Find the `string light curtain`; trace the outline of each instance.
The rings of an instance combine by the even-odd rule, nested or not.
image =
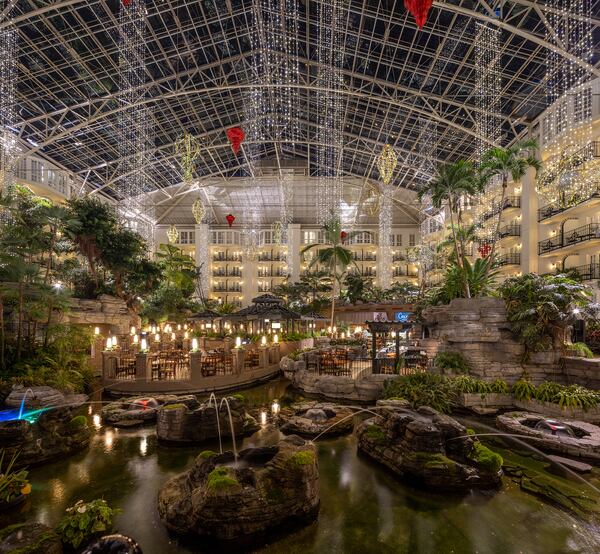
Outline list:
[[[562,49],[577,59],[592,63],[592,0],[546,0],[545,5],[552,10],[545,11],[549,27],[546,31],[546,40],[557,48],[546,50],[546,80],[548,105],[555,107],[542,120],[542,143],[548,155],[538,181],[538,190],[550,204],[558,202],[568,205],[586,198],[596,190],[596,183],[582,167],[590,157],[588,151],[592,136],[592,90],[584,85],[591,77],[587,71],[574,61],[565,57],[558,49]]]
[[[18,154],[17,143],[13,130],[17,119],[16,104],[16,93],[18,73],[17,68],[18,44],[18,33],[11,18],[12,7],[6,15],[7,25],[0,32],[0,126],[2,134],[0,148],[0,190],[7,190],[13,182],[16,158]],[[0,3],[2,10],[6,9],[8,0]]]
[[[344,29],[347,10],[345,0],[330,0],[319,3],[319,17],[317,55],[318,66],[316,101],[317,116],[316,153],[318,188],[316,210],[318,222],[323,224],[332,219],[340,219],[343,188],[341,177],[341,164],[343,141],[343,106],[341,90],[344,86],[343,70],[344,54]]]
[[[378,226],[379,236],[378,270],[379,276],[379,286],[383,288],[389,288],[392,283],[392,264],[393,262],[391,237],[392,233],[392,204],[393,188],[390,184],[392,181],[397,164],[397,155],[391,145],[386,144],[383,149],[377,160],[377,165],[381,181],[380,186],[380,200]]]
[[[117,189],[120,199],[118,207],[120,215],[129,226],[139,232],[147,241],[152,252],[154,237],[154,207],[148,195],[147,166],[150,147],[150,129],[151,111],[148,105],[141,103],[145,100],[146,66],[145,62],[146,46],[146,9],[145,0],[125,0],[120,4],[119,19],[119,39],[120,101],[122,106],[127,108],[120,112],[118,125],[119,133],[120,171],[121,175]]]
[[[475,161],[479,163],[484,153],[494,144],[500,144],[502,135],[501,122],[501,89],[502,85],[500,52],[501,30],[493,24],[477,22],[474,49],[475,75],[474,97],[475,111],[474,110],[475,125],[474,129],[478,136],[476,140]],[[500,215],[500,210],[492,218],[488,217],[490,209],[496,208],[502,194],[500,181],[496,179],[491,181],[482,195],[475,199],[464,199],[465,204],[471,201],[475,203],[475,225],[477,229],[477,236],[480,242],[488,242],[493,240],[497,219]]]

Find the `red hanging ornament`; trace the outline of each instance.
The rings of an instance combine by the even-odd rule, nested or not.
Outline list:
[[[225,218],[230,228],[233,224],[235,220],[235,216],[231,214],[228,214]]]
[[[340,234],[341,240],[343,241],[347,238],[348,234],[347,232],[343,231]]]
[[[122,3],[124,7],[128,7],[130,4],[132,0],[122,0]]]
[[[433,0],[404,0],[404,4],[406,8],[413,16],[419,28],[422,29],[427,21],[428,15],[433,3]]]
[[[241,145],[245,138],[245,133],[241,127],[234,127],[229,129],[225,132],[231,144],[233,152],[237,155],[239,151]]]
[[[489,243],[485,243],[480,246],[479,245],[478,251],[480,255],[481,258],[485,258],[489,255],[491,251],[491,247]]]

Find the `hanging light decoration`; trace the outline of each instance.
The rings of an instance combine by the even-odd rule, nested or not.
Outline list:
[[[397,156],[393,148],[390,144],[386,144],[383,149],[377,160],[377,165],[380,175],[382,181],[386,187],[390,183],[397,165]]]
[[[234,215],[230,214],[228,214],[225,218],[230,228],[233,224],[235,220],[236,219]]]
[[[197,198],[194,202],[192,206],[192,213],[195,220],[196,224],[201,224],[206,214],[206,209],[200,198]]]
[[[18,74],[17,67],[18,33],[10,15],[11,7],[7,16],[8,24],[0,30],[0,190],[6,190],[12,185],[14,174],[14,167],[18,151],[16,139],[10,128],[16,124],[16,102],[15,98]]]
[[[175,152],[179,155],[182,172],[183,182],[189,186],[193,181],[195,165],[200,153],[200,143],[197,137],[195,137],[188,133],[187,133],[175,142]]]
[[[233,152],[237,155],[240,149],[241,145],[245,138],[245,134],[244,130],[240,127],[235,127],[227,129],[226,134],[229,141],[230,141]]]
[[[146,10],[146,0],[128,0],[121,3],[119,14],[119,103],[123,108],[118,117],[118,131],[119,153],[122,161],[119,165],[120,175],[116,191],[119,195],[118,212],[126,225],[139,233],[146,239],[149,249],[153,248],[155,220],[155,206],[148,194],[150,189],[147,172],[149,153],[152,146],[150,124],[152,120],[151,105],[146,102]]]
[[[176,226],[172,224],[167,232],[167,237],[170,244],[176,244],[179,238],[179,232],[176,227]]]
[[[283,226],[281,221],[275,221],[272,226],[272,234],[273,242],[278,245],[281,245],[283,242]]]
[[[423,28],[427,20],[428,15],[433,3],[433,0],[404,0],[404,4],[406,8],[414,17],[418,27],[421,29]]]

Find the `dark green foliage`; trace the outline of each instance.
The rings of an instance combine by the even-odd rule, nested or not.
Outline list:
[[[120,510],[110,508],[104,499],[98,499],[85,503],[80,499],[74,506],[66,509],[67,514],[61,519],[56,529],[57,533],[65,544],[77,548],[86,541],[98,534],[110,531],[112,527],[114,517]]]
[[[515,399],[519,401],[527,401],[532,399],[535,395],[535,387],[528,378],[522,376],[512,387],[512,393]]]
[[[590,348],[585,343],[580,342],[567,345],[567,355],[579,357],[584,358],[594,358],[594,354]]]
[[[499,288],[499,292],[506,303],[508,318],[511,324],[513,332],[529,353],[552,348],[559,331],[572,324],[575,318],[573,311],[577,308],[584,313],[593,307],[590,304],[591,293],[587,287],[564,275],[548,275],[527,274],[507,279]]]
[[[464,356],[460,353],[447,351],[448,352],[439,352],[436,356],[434,362],[435,367],[442,370],[443,373],[470,373],[470,367],[468,362]]]
[[[456,398],[456,394],[453,386],[451,380],[443,376],[427,373],[418,373],[399,377],[385,384],[383,398],[401,398],[410,402],[413,407],[417,408],[420,406],[429,406],[443,413],[449,413]]]

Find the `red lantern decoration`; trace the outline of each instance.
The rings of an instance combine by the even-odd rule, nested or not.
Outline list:
[[[347,232],[343,231],[340,234],[341,240],[343,241],[347,238],[348,234]]]
[[[228,223],[229,227],[232,227],[233,223],[235,220],[235,216],[231,215],[233,214],[228,214],[225,219],[226,219],[227,223]]]
[[[237,155],[239,151],[241,145],[245,138],[245,133],[241,127],[234,127],[227,130],[226,134],[231,144],[233,152]]]
[[[485,243],[480,246],[479,245],[478,251],[480,255],[481,258],[485,258],[489,255],[491,251],[491,247],[489,243]]]
[[[406,8],[413,16],[419,28],[422,29],[427,21],[428,14],[433,4],[433,0],[404,0],[404,4]]]

